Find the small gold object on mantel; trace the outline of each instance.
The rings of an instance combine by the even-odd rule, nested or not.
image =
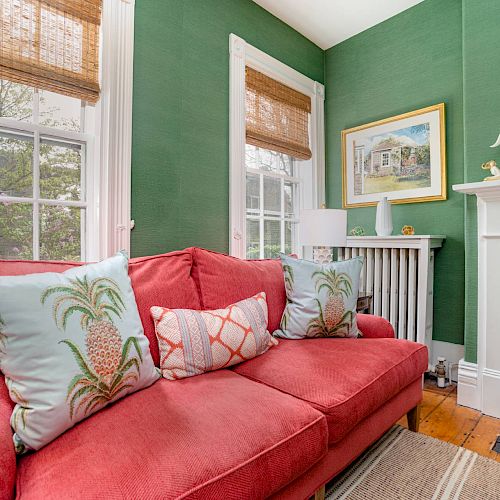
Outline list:
[[[409,225],[404,225],[401,231],[402,235],[409,236],[413,235],[415,234],[415,230],[413,226]]]
[[[481,168],[485,170],[489,170],[492,175],[485,178],[484,181],[493,181],[500,180],[500,169],[497,165],[496,161],[495,160],[491,160],[482,164]]]

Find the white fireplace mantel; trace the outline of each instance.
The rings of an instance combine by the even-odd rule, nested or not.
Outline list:
[[[475,408],[491,416],[500,417],[500,181],[484,181],[453,186],[453,190],[477,197],[478,235],[478,326],[477,349],[477,364],[461,361],[459,366],[458,387],[458,403]]]

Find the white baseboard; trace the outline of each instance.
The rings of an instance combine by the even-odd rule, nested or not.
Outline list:
[[[457,403],[461,405],[470,407],[478,410],[487,415],[500,418],[500,371],[488,368],[484,368],[480,374],[477,363],[468,363],[462,359],[459,364],[458,379],[458,390]]]
[[[500,371],[492,369],[484,368],[482,376],[482,385],[483,391],[482,412],[488,415],[495,417],[500,418]]]
[[[442,341],[433,340],[432,345],[429,362],[433,368],[437,363],[437,357],[445,357],[447,361],[446,363],[447,371],[452,372],[448,374],[452,381],[457,382],[458,380],[458,368],[459,362],[464,356],[464,345],[456,344]]]
[[[475,363],[466,362],[464,359],[460,359],[458,371],[458,385],[457,404],[480,410],[481,410],[481,392],[480,381],[478,377],[478,365]]]

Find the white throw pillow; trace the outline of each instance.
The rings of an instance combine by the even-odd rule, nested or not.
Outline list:
[[[151,357],[148,340],[145,336],[128,274],[128,257],[121,253],[99,263],[73,268],[62,273],[48,273],[0,277],[0,364],[12,399],[16,404],[10,421],[14,431],[14,440],[18,454],[30,449],[38,450],[76,423],[121,397],[150,385],[160,377]]]

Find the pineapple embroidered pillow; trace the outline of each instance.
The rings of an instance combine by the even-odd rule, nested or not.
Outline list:
[[[151,307],[151,313],[155,323],[156,334],[159,342],[160,356],[160,366],[164,378],[174,380],[193,376],[209,371],[225,368],[260,355],[278,342],[267,331],[268,311],[265,292],[262,292],[254,296],[231,305],[223,309],[202,311],[156,307]]]
[[[282,254],[281,256],[287,301],[279,329],[274,332],[274,336],[291,339],[296,339],[320,337],[357,337],[359,333],[356,320],[356,308],[359,289],[360,274],[363,264],[363,257],[357,257],[349,260],[334,262],[326,264],[318,264],[308,261],[293,258]]]
[[[78,422],[127,394],[148,386],[160,377],[151,357],[148,340],[144,334],[128,273],[128,257],[121,253],[99,263],[73,268],[63,273],[49,273],[0,277],[0,366],[5,376],[11,399],[16,403],[11,419],[11,425],[14,430],[14,441],[18,454],[30,449],[38,450]]]

